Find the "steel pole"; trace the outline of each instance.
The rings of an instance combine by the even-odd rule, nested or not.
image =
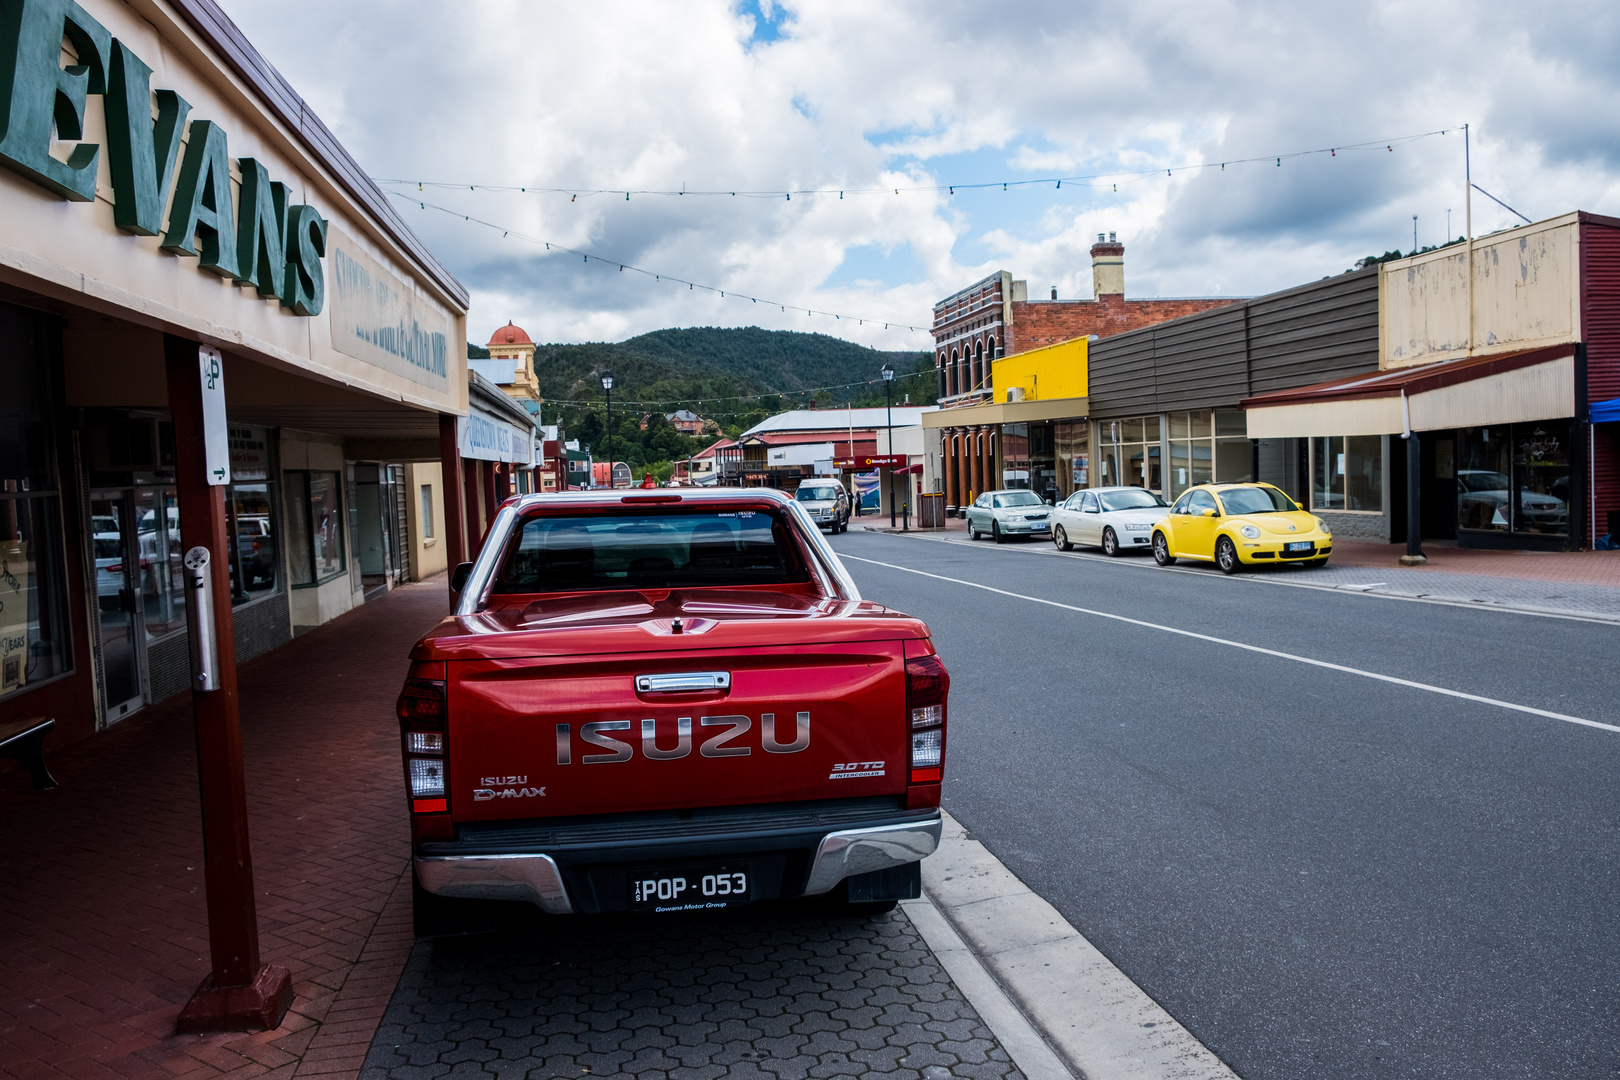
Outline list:
[[[609,487],[611,491],[615,486],[612,454],[611,449],[611,387],[605,387],[606,399],[606,425],[605,440],[609,469]]]
[[[1410,431],[1406,438],[1406,496],[1408,520],[1406,554],[1398,561],[1403,565],[1424,565],[1427,561],[1421,546],[1422,523],[1421,518],[1421,458],[1420,437],[1416,431]]]
[[[892,405],[891,382],[885,379],[885,388],[887,424],[887,455],[892,459],[893,455],[892,432]],[[895,487],[894,482],[894,468],[892,462],[888,466],[889,472],[888,479],[889,497],[891,512],[891,529],[895,527],[896,521]]]

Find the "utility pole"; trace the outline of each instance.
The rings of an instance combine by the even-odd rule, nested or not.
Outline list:
[[[1467,275],[1466,287],[1468,304],[1467,355],[1472,356],[1474,351],[1474,249],[1471,218],[1471,191],[1470,134],[1469,125],[1465,123],[1463,127],[1465,138],[1465,226],[1467,245],[1466,269]]]
[[[1417,230],[1418,214],[1412,215],[1413,227],[1413,238],[1412,255],[1417,254],[1419,245],[1418,240]]]
[[[609,469],[609,489],[615,488],[614,465],[611,449],[611,392],[614,382],[614,377],[611,371],[604,371],[601,378],[602,385],[606,393],[606,432],[605,443]]]
[[[889,458],[894,456],[892,437],[892,402],[891,387],[895,372],[893,366],[886,363],[880,371],[884,382],[887,417],[887,451]],[[895,527],[896,507],[894,475],[892,460],[889,469],[889,497],[891,513],[891,529]]]

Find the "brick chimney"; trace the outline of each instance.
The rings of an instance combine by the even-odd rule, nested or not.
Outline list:
[[[1124,246],[1117,241],[1115,232],[1097,234],[1097,242],[1090,250],[1093,265],[1094,297],[1099,300],[1108,295],[1123,297],[1124,289],[1124,275],[1123,264]]]

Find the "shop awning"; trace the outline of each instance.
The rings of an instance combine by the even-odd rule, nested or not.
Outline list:
[[[941,409],[923,414],[922,425],[925,429],[939,429],[973,425],[1086,418],[1089,414],[1089,400],[1086,396],[1054,399],[992,402]]]
[[[1288,438],[1327,435],[1397,435],[1405,430],[1404,395],[1412,429],[1422,431],[1574,417],[1575,404],[1574,344],[1501,353],[1360,375],[1243,399],[1249,438]]]
[[[1620,421],[1620,397],[1591,405],[1590,409],[1592,422],[1613,422]]]

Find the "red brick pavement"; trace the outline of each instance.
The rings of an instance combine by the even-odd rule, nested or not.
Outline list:
[[[61,788],[33,793],[21,769],[0,763],[0,1075],[26,1080],[147,1080],[355,1075],[412,944],[406,820],[393,707],[412,643],[447,610],[444,578],[396,590],[243,667],[240,678],[249,811],[262,956],[291,970],[297,999],[279,1030],[251,1035],[173,1036],[176,1015],[208,970],[196,762],[189,697],[173,698],[50,757]]]
[[[1527,580],[1620,587],[1620,551],[1536,552],[1469,549],[1427,542],[1423,546],[1428,565],[1410,569]],[[1335,538],[1331,564],[1340,567],[1377,567],[1395,572],[1407,569],[1399,565],[1398,558],[1405,553],[1405,544],[1391,544]]]

